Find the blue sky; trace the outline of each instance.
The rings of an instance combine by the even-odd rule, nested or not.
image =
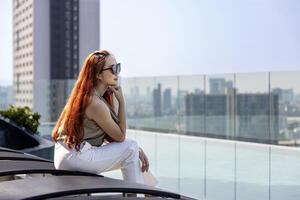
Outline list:
[[[193,0],[155,0],[147,1],[129,0],[125,1],[119,0],[103,0],[101,11],[101,25],[102,29],[101,36],[102,46],[113,51],[121,60],[124,65],[123,75],[134,76],[193,74],[207,74],[241,72],[291,70],[300,70],[300,1],[296,0],[209,0],[205,1]]]
[[[279,71],[300,70],[300,1],[296,0],[205,0],[150,0],[101,0],[101,47],[112,51],[122,64],[122,76],[126,77],[139,76],[160,76],[192,74],[213,74],[239,72]],[[11,0],[1,0],[0,13],[0,81],[12,79],[12,15]]]

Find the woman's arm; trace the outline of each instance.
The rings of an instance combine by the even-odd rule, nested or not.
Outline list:
[[[115,141],[121,142],[125,140],[126,132],[126,126],[125,107],[124,98],[122,92],[121,87],[113,88],[111,85],[109,88],[115,95],[119,103],[119,107],[118,112],[119,123],[115,122],[113,119],[109,108],[104,101],[99,101],[98,97],[94,96],[91,103],[86,109],[86,113],[88,117],[96,122],[104,131],[109,137],[107,137],[108,142]]]
[[[125,137],[126,135],[126,127],[127,129],[126,120],[125,105],[124,98],[120,103],[119,101],[118,115],[119,116],[117,116],[119,120],[118,124],[122,133],[123,133]],[[107,133],[105,138],[107,142],[112,142],[115,140],[113,139],[112,139]]]
[[[98,97],[94,96],[90,105],[87,107],[86,112],[87,116],[91,119],[95,121],[104,131],[104,132],[108,135],[115,141],[121,142],[125,140],[125,134],[121,128],[120,125],[115,122],[112,117],[111,114],[110,110],[106,104],[102,101],[100,101]]]
[[[127,129],[126,121],[125,104],[124,97],[123,95],[121,86],[115,86],[117,87],[111,86],[109,86],[109,89],[113,92],[115,96],[118,101],[119,105],[118,112],[119,123],[118,124],[122,132],[122,134],[123,132],[125,137],[126,135],[126,127]]]
[[[125,107],[125,103],[123,97],[122,100],[119,101],[118,116],[119,120],[119,124],[120,128],[126,137],[126,127],[127,129],[126,120]]]

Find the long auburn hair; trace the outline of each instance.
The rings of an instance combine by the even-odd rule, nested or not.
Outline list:
[[[64,136],[64,143],[70,148],[75,145],[75,149],[79,152],[81,141],[83,137],[84,131],[83,122],[84,118],[84,114],[87,107],[91,102],[93,93],[93,89],[96,87],[99,80],[96,77],[101,71],[105,65],[106,59],[111,54],[106,50],[99,50],[101,51],[96,51],[88,55],[84,62],[81,70],[70,95],[64,108],[57,121],[55,126],[52,131],[52,138],[56,143],[59,135],[59,132],[61,129]],[[103,96],[107,102],[111,105],[111,109],[115,110],[114,109],[114,105],[113,94],[107,90]]]

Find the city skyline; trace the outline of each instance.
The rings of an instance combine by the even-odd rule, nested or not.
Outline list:
[[[158,81],[155,85],[147,84],[142,87],[135,85],[137,79],[133,78],[129,78],[124,91],[126,101],[128,106],[126,109],[130,129],[139,129],[156,131],[169,133],[172,132],[180,132],[180,134],[218,138],[231,139],[234,135],[234,140],[247,141],[262,143],[282,144],[286,138],[298,137],[299,132],[300,98],[300,94],[295,94],[293,89],[285,89],[278,87],[273,88],[268,92],[261,93],[257,92],[243,93],[233,88],[233,84],[223,79],[212,79],[208,81],[208,91],[202,90],[195,85],[196,89],[192,90],[179,90],[172,91],[170,84],[163,86],[163,83]],[[206,121],[206,126],[203,125]]]

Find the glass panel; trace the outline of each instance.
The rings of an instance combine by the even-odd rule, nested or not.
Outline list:
[[[269,147],[266,145],[262,145],[242,143],[237,143],[236,146],[236,200],[251,200],[256,199],[265,200],[269,199]]]
[[[177,113],[179,101],[178,100],[178,78],[176,77],[158,77],[160,78],[156,78],[155,85],[156,85],[153,91],[154,104],[153,105],[154,109],[154,113],[156,121],[156,129],[160,132],[168,132],[177,133],[178,131],[179,122],[179,118]]]
[[[178,94],[179,98],[179,114],[180,126],[179,124],[180,134],[201,136],[205,135],[204,123],[205,111],[205,106],[204,97],[205,99],[204,90],[204,76],[183,76],[179,78],[179,90]]]
[[[234,143],[226,141],[218,140],[206,140],[206,151],[206,199],[212,200],[227,199],[234,199],[234,158],[235,160],[234,153]]]
[[[14,103],[13,87],[11,82],[7,81],[0,81],[0,110],[5,110],[10,106],[8,105],[13,105]]]
[[[300,103],[300,72],[270,72],[271,98],[272,105],[271,108],[271,138],[273,143],[282,145],[295,146],[299,146],[300,142]]]
[[[289,148],[283,147],[279,147],[273,146],[271,149],[271,200],[280,200],[284,199],[289,200],[296,200],[300,199],[300,159],[300,149],[296,148],[288,147]]]
[[[196,137],[190,136],[180,136],[180,167],[179,165],[180,173],[180,193],[184,195],[198,199],[204,199],[204,178],[205,158],[204,145],[205,143],[203,138]]]
[[[135,129],[136,125],[135,116],[135,108],[136,104],[135,102],[136,96],[133,91],[134,91],[136,87],[135,82],[135,78],[127,78],[123,79],[122,77],[121,82],[122,90],[125,102],[126,117],[127,127],[131,129]]]
[[[74,86],[75,80],[73,79],[69,79],[67,80],[37,80],[33,82],[33,110],[40,113],[41,115],[40,121],[41,125],[40,124],[39,130],[41,135],[51,135],[52,130],[62,111],[67,102],[68,99]]]
[[[46,122],[56,122],[60,115],[63,109],[66,104],[69,97],[74,86],[75,80],[71,79],[67,80],[50,80],[52,81],[44,80],[40,80],[34,81],[33,88],[33,110],[40,113],[41,117],[40,121],[41,123]]]
[[[234,75],[230,74],[226,75],[216,75],[206,76],[206,81],[205,85],[206,91],[205,101],[206,115],[206,132],[208,135],[208,137],[225,138],[232,138],[234,135],[234,107],[233,109],[234,101]]]
[[[155,175],[157,174],[157,159],[156,161],[157,155],[157,142],[156,144],[157,133],[153,132],[138,130],[136,130],[135,133],[135,138],[140,147],[142,148],[148,158],[149,162],[149,168],[151,172]],[[131,129],[130,132],[132,131]]]
[[[268,73],[248,73],[246,74],[236,74],[236,88],[237,92],[236,97],[236,116],[235,120],[236,126],[236,136],[238,140],[250,141],[264,143],[269,143],[269,90]]]
[[[155,128],[154,106],[153,102],[154,96],[153,98],[154,82],[154,78],[136,78],[135,84],[136,86],[130,90],[130,96],[131,96],[136,99],[135,100],[135,108],[134,117],[136,121],[136,128],[140,130],[154,130]]]
[[[180,123],[179,127],[180,134],[184,134],[180,138],[179,151],[180,149],[180,161],[179,165],[180,173],[180,193],[184,195],[198,199],[204,199],[204,169],[205,165],[204,160],[205,156],[204,147],[204,139],[197,137],[193,137],[190,135],[200,136],[205,135],[204,122],[205,113],[204,110],[205,109],[204,102],[204,76],[181,76],[179,79],[179,88],[178,92],[179,104],[179,119]],[[190,136],[183,136],[188,135]]]
[[[53,122],[44,122],[40,124],[38,128],[38,131],[41,136],[50,136],[55,125],[55,123]]]
[[[59,109],[64,105],[61,105],[62,99],[63,98],[65,94],[62,92],[65,85],[65,81],[64,80],[58,81],[60,80],[55,80],[51,81],[47,80],[37,80],[33,82],[33,88],[31,97],[32,99],[32,108],[34,112],[38,112],[41,116],[40,121],[40,123],[56,121],[61,110]]]
[[[157,174],[159,182],[158,187],[159,187],[175,192],[179,192],[179,135],[157,133],[157,158]]]

